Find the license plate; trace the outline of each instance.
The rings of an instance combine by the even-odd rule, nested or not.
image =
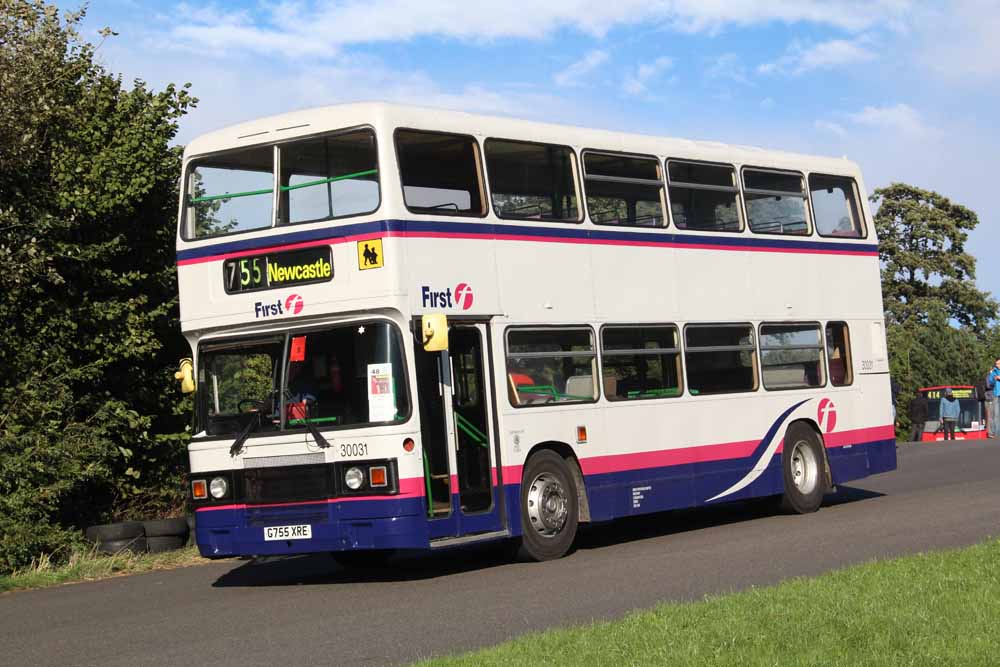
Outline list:
[[[294,525],[288,526],[264,527],[264,541],[311,539],[311,525]]]

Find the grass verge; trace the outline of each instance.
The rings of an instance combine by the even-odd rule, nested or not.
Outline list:
[[[435,666],[472,665],[725,665],[966,665],[995,664],[1000,658],[1000,633],[996,632],[1000,611],[1000,539],[969,548],[925,554],[857,566],[809,579],[794,579],[776,586],[707,598],[701,602],[663,604],[649,611],[634,613],[620,620],[532,634],[486,650],[420,663]]]
[[[66,563],[56,565],[45,555],[29,567],[0,577],[0,592],[38,588],[67,583],[96,580],[157,570],[172,569],[211,561],[201,557],[195,546],[156,554],[134,554],[103,555],[94,550],[74,552]]]

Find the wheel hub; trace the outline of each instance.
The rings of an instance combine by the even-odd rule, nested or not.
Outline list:
[[[818,482],[819,466],[813,449],[805,440],[800,440],[793,445],[791,456],[791,470],[793,483],[798,491],[806,496],[816,489]]]
[[[568,516],[569,504],[565,488],[559,480],[549,473],[541,473],[530,484],[527,496],[527,511],[529,520],[532,526],[538,534],[544,537],[553,537],[559,534],[565,526]]]

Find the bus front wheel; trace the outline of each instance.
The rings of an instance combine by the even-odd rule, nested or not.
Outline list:
[[[822,442],[818,434],[806,424],[797,423],[790,426],[785,436],[782,457],[784,489],[781,502],[782,509],[787,512],[803,514],[814,512],[819,509],[826,491],[826,480],[825,459]]]
[[[520,499],[522,535],[518,555],[522,559],[538,561],[550,560],[562,557],[570,548],[575,538],[578,522],[578,500],[576,486],[566,460],[554,451],[542,449],[529,459],[523,470]]]

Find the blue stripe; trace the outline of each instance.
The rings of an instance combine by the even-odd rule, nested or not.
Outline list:
[[[471,222],[404,220],[381,220],[364,223],[340,224],[328,228],[288,232],[264,237],[219,243],[177,251],[177,261],[183,261],[271,247],[326,240],[332,242],[347,237],[370,234],[400,233],[405,234],[448,234],[471,235],[487,238],[510,235],[542,239],[604,243],[632,242],[653,245],[706,245],[731,249],[754,250],[849,252],[877,253],[877,244],[853,243],[748,237],[740,234],[727,235],[679,234],[671,232],[624,231],[597,229],[588,226],[574,225],[563,227],[540,227],[527,224],[501,224],[484,221]]]

